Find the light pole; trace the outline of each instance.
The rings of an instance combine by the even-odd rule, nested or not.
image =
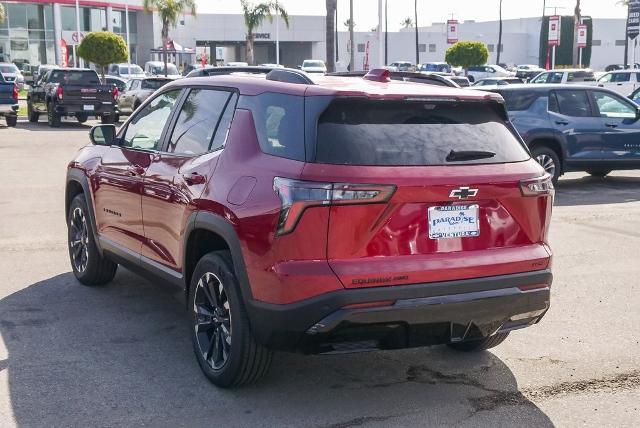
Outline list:
[[[378,0],[378,29],[377,33],[378,49],[378,67],[384,67],[383,44],[382,31],[383,9],[383,0]]]
[[[131,73],[131,55],[130,44],[129,23],[129,17],[128,4],[129,0],[125,0],[125,14],[126,36],[126,40],[128,56],[128,60],[127,69],[129,76]]]
[[[276,5],[275,3],[276,9],[276,64],[280,64],[279,43],[279,12],[278,1],[276,0]]]
[[[355,66],[355,54],[354,37],[353,4],[353,0],[350,0],[350,17],[349,22],[350,44],[350,60],[349,71],[353,71]]]
[[[80,41],[80,29],[79,6],[79,0],[75,0],[76,16],[76,40],[73,45],[74,66],[80,67],[80,61],[78,57],[77,59],[77,51],[76,46]]]

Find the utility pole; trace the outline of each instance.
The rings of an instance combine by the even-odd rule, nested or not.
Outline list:
[[[577,0],[576,5],[574,11],[574,37],[572,51],[572,63],[573,67],[576,67],[578,63],[579,51],[577,44],[578,44],[578,28],[581,23],[581,9],[580,5],[581,1]]]
[[[388,64],[388,0],[385,0],[385,26],[384,47],[384,65]]]
[[[503,31],[502,10],[502,0],[499,0],[499,34],[497,48],[497,55],[496,64],[500,64],[501,53],[502,39]]]
[[[349,71],[353,71],[355,66],[355,55],[354,34],[354,21],[353,0],[350,0],[350,17],[349,22],[350,44],[350,58]]]
[[[81,36],[80,35],[80,20],[79,15],[80,11],[79,6],[79,0],[75,0],[76,18],[76,37],[77,39],[73,46],[74,64],[74,66],[80,67],[80,61],[78,57],[77,56],[77,47],[76,45],[80,43]]]
[[[419,40],[418,23],[417,2],[417,0],[414,0],[414,14],[415,22],[414,20],[415,28],[415,39],[416,61],[416,66],[420,63],[419,46]]]
[[[337,0],[335,0],[335,19],[334,23],[335,39],[335,62],[337,63],[339,60],[339,48],[338,27],[338,13],[337,4],[338,4]]]
[[[382,27],[383,19],[382,21],[383,11],[383,0],[378,0],[378,24],[377,28],[378,54],[378,67],[384,67],[383,44],[382,31]]]

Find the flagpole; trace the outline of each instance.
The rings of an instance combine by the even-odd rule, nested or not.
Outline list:
[[[79,0],[75,0],[76,16],[76,37],[77,39],[73,45],[74,62],[74,66],[80,67],[80,62],[78,57],[77,59],[76,48],[76,44],[79,44],[80,40],[80,28],[79,7]]]

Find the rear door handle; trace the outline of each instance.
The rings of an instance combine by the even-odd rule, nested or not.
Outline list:
[[[195,185],[204,184],[206,180],[206,176],[193,172],[195,173],[187,174],[183,174],[182,176],[187,185]]]
[[[568,121],[558,120],[554,122],[557,124],[560,125],[568,125],[569,123]]]
[[[134,166],[129,166],[127,169],[129,175],[132,176],[140,176],[144,175],[145,171],[146,170],[142,167],[138,165],[132,165]]]
[[[616,124],[610,123],[606,123],[605,126],[609,128],[616,128],[619,126]]]

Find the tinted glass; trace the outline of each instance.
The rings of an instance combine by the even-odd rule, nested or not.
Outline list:
[[[305,160],[304,133],[304,97],[271,93],[267,93],[257,96],[241,96],[241,104],[252,111],[261,150],[265,153],[272,155],[301,161]]]
[[[628,82],[630,81],[631,73],[615,73],[617,74],[613,74],[613,79],[612,77],[611,81],[616,82],[622,82],[620,83]]]
[[[627,102],[622,100],[615,96],[602,92],[597,91],[593,93],[600,115],[600,116],[608,118],[635,118],[637,109]]]
[[[595,76],[593,72],[587,71],[575,71],[577,72],[572,72],[568,73],[567,80],[568,82],[589,81],[596,81]]]
[[[53,83],[78,84],[99,84],[100,82],[98,75],[95,71],[73,71],[59,70],[55,70],[51,72],[48,82]]]
[[[558,112],[564,115],[576,117],[590,117],[592,114],[588,98],[587,92],[582,90],[568,90],[566,91],[556,91],[555,94],[557,101],[557,108]]]
[[[129,123],[123,139],[122,146],[128,147],[152,150],[158,149],[158,147],[163,130],[180,93],[180,90],[174,90],[163,93],[157,96],[140,111],[135,115]]]
[[[613,74],[609,73],[610,74],[606,74],[599,79],[598,81],[602,83],[607,83],[613,80],[614,76]]]
[[[145,89],[156,90],[160,88],[166,84],[169,83],[169,80],[151,79],[147,80],[142,81],[142,89]]]
[[[227,137],[233,118],[238,98],[238,94],[233,93],[227,104],[225,111],[223,115],[218,124],[210,150],[217,150],[221,148],[225,145]]]
[[[523,111],[528,109],[531,105],[540,95],[538,92],[528,90],[520,91],[509,90],[499,91],[505,100],[507,107],[508,111]]]
[[[550,73],[542,73],[532,80],[532,83],[546,83],[550,75]]]
[[[468,161],[463,163],[497,163],[523,161],[530,157],[516,137],[507,127],[504,121],[489,104],[462,103],[454,104],[440,104],[420,102],[392,101],[376,101],[346,98],[334,100],[318,121],[316,159],[318,163],[383,166],[419,166],[456,164],[460,161],[447,162],[447,156],[453,151],[487,151],[495,153],[493,157]]]
[[[120,66],[119,69],[121,74],[142,74],[144,73],[141,67],[140,67],[136,65],[132,65],[130,66]]]
[[[9,73],[11,74],[19,72],[18,68],[13,64],[8,64],[10,65],[0,65],[0,72],[3,73]]]
[[[189,95],[182,106],[175,126],[172,133],[167,151],[173,153],[192,155],[207,152],[212,142],[215,131],[231,93],[224,91],[195,89],[190,91]]]

